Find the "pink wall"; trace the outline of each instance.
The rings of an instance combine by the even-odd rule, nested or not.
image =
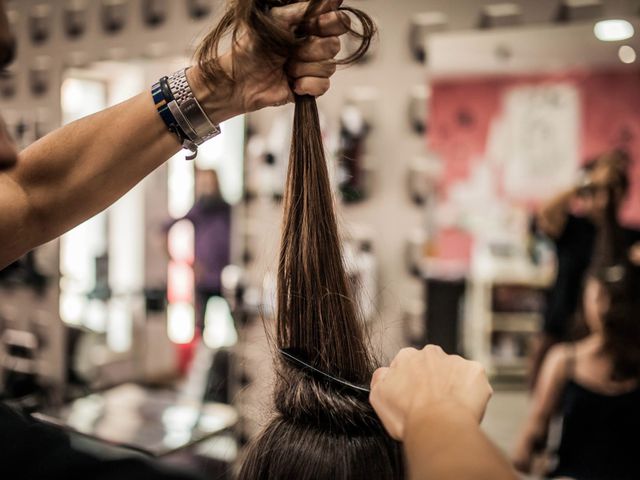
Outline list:
[[[489,78],[460,81],[440,81],[433,84],[430,109],[429,128],[427,136],[429,147],[444,159],[444,179],[441,186],[441,195],[446,199],[448,186],[468,177],[473,162],[483,158],[491,124],[501,112],[503,95],[509,88],[526,84],[569,83],[576,86],[580,96],[582,117],[580,158],[585,161],[605,151],[618,147],[624,148],[631,154],[633,161],[631,169],[632,189],[622,213],[622,219],[626,224],[640,225],[640,73],[599,72],[595,73],[571,73],[559,75]],[[459,249],[460,237],[448,248],[445,239],[452,234],[444,232],[438,243],[441,257],[464,258],[468,256],[469,248]]]

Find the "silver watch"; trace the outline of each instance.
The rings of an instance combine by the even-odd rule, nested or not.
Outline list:
[[[175,106],[168,105],[179,123],[186,122],[184,130],[189,139],[197,146],[198,146],[221,133],[220,126],[213,124],[195,97],[191,88],[187,80],[186,73],[187,69],[182,69],[169,76],[168,81],[171,92],[174,98]],[[178,115],[179,119],[176,116],[176,110],[180,110]]]

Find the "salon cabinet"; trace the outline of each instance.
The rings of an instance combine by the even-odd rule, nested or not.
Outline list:
[[[549,280],[546,276],[535,276],[521,277],[507,276],[491,278],[473,278],[468,279],[464,319],[464,350],[468,357],[481,362],[491,377],[501,379],[522,380],[527,374],[532,342],[542,325],[544,308]]]
[[[465,278],[448,278],[426,277],[425,282],[426,305],[425,318],[424,344],[437,344],[446,352],[450,354],[462,354],[461,336],[462,316],[466,286]]]
[[[420,347],[426,344],[435,344],[441,346],[446,353],[464,355],[463,335],[464,331],[464,317],[467,286],[467,267],[463,263],[432,258],[428,259],[423,259],[416,261],[415,268],[423,283],[424,306],[423,317],[423,328],[421,333],[414,332],[409,340],[415,347]]]

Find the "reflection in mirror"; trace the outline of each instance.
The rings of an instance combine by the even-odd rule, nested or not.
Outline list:
[[[620,221],[626,226],[640,225],[640,133],[639,70],[636,61],[640,40],[635,34],[640,24],[636,18],[593,18],[601,2],[565,2],[557,24],[518,24],[518,7],[484,8],[483,22],[483,30],[433,33],[425,40],[430,81],[428,147],[443,160],[434,195],[435,210],[429,260],[462,262],[470,268],[469,321],[472,329],[483,334],[470,336],[467,355],[481,361],[493,376],[525,379],[527,355],[544,313],[541,306],[534,312],[518,312],[510,317],[495,315],[485,301],[492,296],[491,286],[513,282],[534,290],[552,284],[556,264],[552,244],[533,239],[535,212],[554,195],[571,191],[579,181],[583,164],[606,153],[622,149],[634,158],[628,171],[631,181],[629,196],[621,208]],[[580,214],[579,205],[571,205],[571,213]]]

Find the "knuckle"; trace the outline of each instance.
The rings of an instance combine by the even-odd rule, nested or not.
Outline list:
[[[413,354],[415,351],[415,349],[411,347],[404,347],[398,352],[398,356],[405,356]]]
[[[471,364],[475,371],[483,375],[485,375],[486,371],[484,366],[479,362],[475,361],[472,361]]]
[[[300,76],[301,74],[301,66],[299,63],[295,63],[290,66],[289,71],[289,75],[290,75],[296,78]]]
[[[332,57],[338,54],[341,48],[341,43],[339,38],[337,37],[328,37],[326,40],[327,50],[328,52]]]
[[[440,346],[438,345],[433,344],[429,344],[424,347],[424,351],[428,353],[444,353],[444,352]]]

